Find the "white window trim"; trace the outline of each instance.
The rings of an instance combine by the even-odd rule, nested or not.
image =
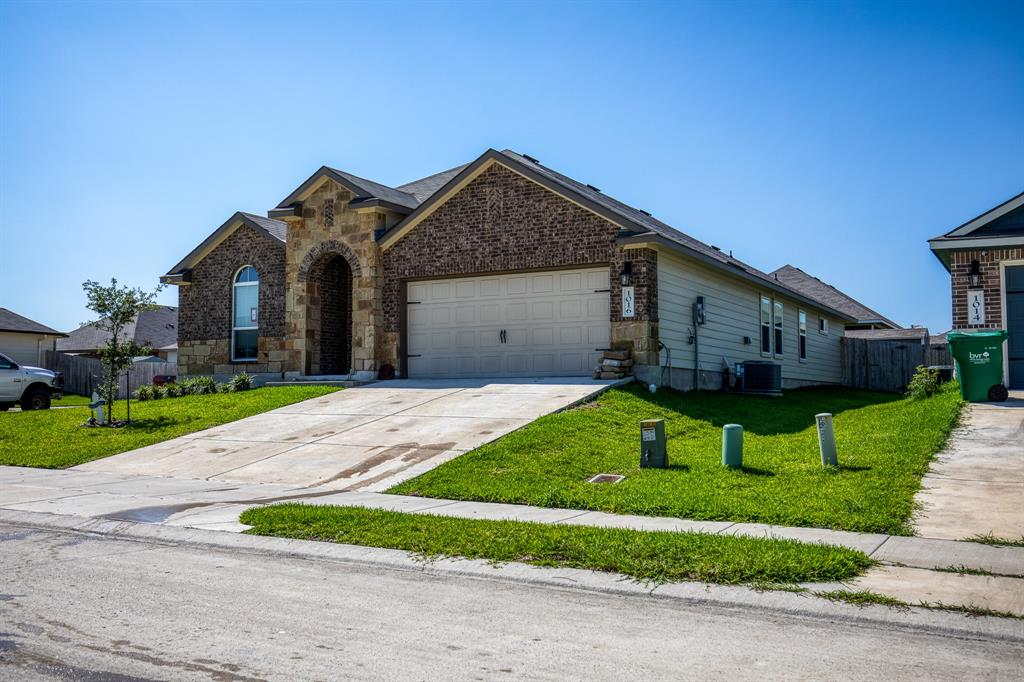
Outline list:
[[[799,362],[803,363],[807,362],[807,353],[808,349],[807,334],[807,315],[806,311],[802,309],[798,309],[797,324],[798,331],[797,346],[797,353]],[[803,341],[803,346],[801,350],[801,338]]]
[[[774,335],[774,331],[772,321],[773,301],[772,297],[761,294],[758,299],[758,345],[761,356],[766,357],[772,357],[772,350]],[[763,347],[763,336],[765,324],[763,316],[763,306],[766,300],[769,306],[768,324],[768,347],[767,352]]]
[[[258,361],[258,357],[252,358],[240,358],[236,357],[236,332],[241,331],[258,331],[258,319],[256,326],[247,326],[243,327],[235,326],[236,316],[236,301],[237,303],[236,290],[239,287],[254,286],[259,287],[259,274],[255,267],[247,264],[240,267],[232,274],[231,303],[231,359],[232,363],[254,363]],[[257,273],[257,280],[254,282],[238,282],[236,281],[239,274],[248,267],[252,267]],[[257,310],[259,305],[258,288],[257,289]],[[257,318],[260,316],[257,311]]]
[[[784,348],[780,347],[784,345],[784,318],[785,304],[781,301],[773,299],[772,304],[772,349],[774,358],[784,358]],[[782,307],[780,319],[776,320],[776,311],[777,307]],[[776,330],[778,333],[778,342],[776,345]]]

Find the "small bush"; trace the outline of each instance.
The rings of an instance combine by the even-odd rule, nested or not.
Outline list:
[[[231,386],[231,390],[236,392],[241,391],[246,391],[251,389],[253,380],[251,375],[244,371],[235,375],[234,375],[230,381]]]
[[[154,400],[158,400],[163,399],[167,397],[167,390],[166,386],[153,386],[151,398]]]
[[[201,376],[190,378],[180,383],[184,395],[205,395],[212,394],[217,392],[217,383],[210,377]]]
[[[217,384],[217,393],[231,393],[233,390],[233,385],[229,382],[224,382],[226,383]]]
[[[185,390],[182,385],[174,383],[165,385],[165,396],[168,398],[175,398],[180,397],[186,394]]]
[[[138,401],[146,401],[154,399],[154,386],[142,385],[135,391],[134,398]]]
[[[939,392],[940,388],[940,379],[938,369],[928,368],[920,364],[916,369],[914,374],[907,388],[906,395],[909,399],[914,400],[925,399]]]

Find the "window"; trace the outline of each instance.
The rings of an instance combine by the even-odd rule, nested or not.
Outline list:
[[[257,271],[251,266],[244,266],[235,276],[233,286],[232,345],[232,359],[236,361],[252,361],[257,359],[258,347],[258,324],[259,280]]]
[[[799,360],[801,361],[805,361],[807,357],[807,319],[806,312],[802,310],[798,310],[798,330]]]
[[[18,365],[4,355],[0,354],[0,369],[17,369]]]
[[[777,357],[783,355],[783,304],[778,301],[774,301],[774,352]]]
[[[829,331],[828,324],[828,319],[819,317],[819,333],[822,334],[827,335]]]
[[[767,355],[771,355],[771,317],[772,307],[771,300],[767,297],[761,297],[760,307],[761,325],[761,353]]]

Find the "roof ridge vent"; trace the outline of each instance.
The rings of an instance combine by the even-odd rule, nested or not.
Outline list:
[[[652,217],[652,214],[649,212],[645,210],[641,209],[636,209],[640,212],[645,215],[649,217]]]
[[[539,164],[539,160],[527,154],[521,152],[521,156],[526,159],[532,162],[532,163]]]
[[[601,191],[599,188],[591,184],[587,183],[586,186],[591,189],[595,191],[600,193]]]

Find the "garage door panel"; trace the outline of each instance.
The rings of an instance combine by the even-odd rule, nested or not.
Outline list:
[[[411,304],[408,316],[408,343],[410,356],[408,365],[410,377],[474,376],[487,377],[545,375],[551,376],[590,375],[600,354],[596,349],[607,347],[610,336],[609,293],[594,290],[607,289],[608,269],[604,267],[566,271],[503,275],[409,283],[408,294],[409,302],[420,300],[419,304]]]

